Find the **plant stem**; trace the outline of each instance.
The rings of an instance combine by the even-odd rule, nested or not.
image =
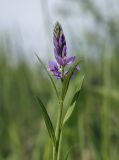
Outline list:
[[[59,160],[60,158],[60,150],[59,152],[60,148],[59,145],[61,142],[60,143],[61,139],[60,136],[61,138],[61,129],[62,119],[63,105],[63,101],[64,100],[60,99],[59,104],[60,104],[58,116],[56,130],[56,144],[53,148],[53,160]]]
[[[57,160],[60,160],[61,156],[60,157],[61,153],[61,149],[62,137],[62,131],[61,131],[59,143],[59,147],[58,152]]]
[[[56,130],[56,144],[53,148],[53,160],[60,160],[60,152],[61,148],[62,134],[61,128],[62,126],[62,118],[63,108],[63,104],[64,100],[62,98],[63,91],[63,87],[64,73],[64,67],[61,68],[62,72],[62,76],[61,83],[62,81],[61,86],[62,84],[61,88],[62,88],[60,97],[59,102],[59,106],[60,104],[59,109],[57,121]]]

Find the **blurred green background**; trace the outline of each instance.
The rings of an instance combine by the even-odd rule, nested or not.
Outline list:
[[[85,79],[80,96],[80,101],[71,118],[68,122],[64,131],[62,147],[62,158],[71,147],[71,151],[69,155],[69,160],[119,160],[119,70],[119,23],[118,19],[119,15],[118,8],[119,10],[119,1],[104,1],[107,5],[107,8],[100,9],[99,4],[103,5],[103,0],[98,4],[94,3],[94,1],[84,0],[79,1],[77,0],[68,0],[66,6],[55,8],[57,12],[56,20],[61,20],[64,25],[65,23],[65,31],[70,35],[70,39],[68,39],[70,46],[69,52],[75,52],[77,56],[83,60],[80,65],[81,69],[80,73],[72,81],[70,85],[69,92],[66,99],[65,106],[70,102],[71,95],[75,90],[78,85],[79,80],[82,74],[85,74]],[[45,72],[38,62],[38,61],[34,54],[32,55],[36,61],[32,65],[27,58],[24,58],[26,54],[22,47],[18,44],[16,52],[20,53],[15,59],[8,32],[0,32],[0,43],[0,160],[52,160],[52,146],[50,145],[50,141],[40,109],[35,99],[35,95],[39,96],[45,104],[53,122],[54,126],[56,121],[58,108],[57,103],[57,99],[49,79]],[[73,18],[69,21],[68,20],[72,15],[75,8],[67,9],[73,2],[80,9],[84,19],[88,22],[89,26],[84,24],[85,30],[80,31],[80,23],[76,24]],[[43,7],[47,7],[48,1],[41,1],[43,17],[45,26],[51,21],[48,15],[48,9],[44,10]],[[50,28],[46,27],[46,35],[52,38],[52,33],[53,27]],[[89,30],[91,21],[90,23],[89,15],[94,23],[93,27]],[[47,67],[47,55],[50,53],[46,53],[46,57],[43,57],[44,61]],[[76,12],[72,17],[78,17],[81,13]],[[57,80],[55,84],[59,87]],[[72,27],[72,24],[76,31],[76,33]],[[51,49],[51,56],[53,52],[53,49]],[[33,59],[32,58],[29,54],[29,59]],[[50,45],[53,46],[53,45],[50,41]],[[110,13],[107,14],[109,9]]]

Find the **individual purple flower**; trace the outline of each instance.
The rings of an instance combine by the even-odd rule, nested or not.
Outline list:
[[[54,48],[54,55],[57,62],[58,63],[51,61],[49,63],[49,67],[48,67],[50,71],[51,71],[53,75],[57,77],[59,80],[59,78],[61,79],[67,75],[67,71],[64,71],[65,66],[66,66],[73,63],[75,60],[75,56],[67,56],[67,50],[66,41],[61,25],[60,26],[59,22],[57,22],[54,28],[53,38]],[[77,72],[78,70],[79,72],[80,68],[78,65],[76,68]],[[62,73],[63,70],[63,75]]]
[[[52,61],[49,61],[49,68],[48,66],[49,71],[51,71],[53,75],[57,77],[57,78],[61,78],[61,72],[59,71],[59,67],[56,62]]]

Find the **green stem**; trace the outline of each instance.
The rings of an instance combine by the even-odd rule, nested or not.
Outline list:
[[[53,146],[53,160],[56,160],[57,155],[56,157],[56,153],[55,149],[56,151],[55,146]]]
[[[59,143],[59,147],[58,152],[57,160],[60,160],[61,156],[61,149],[62,137],[62,131],[61,131]]]
[[[58,118],[57,122],[56,133],[56,145],[55,149],[56,155],[56,159],[53,160],[57,160],[57,157],[59,149],[59,145],[61,130],[61,123],[62,117],[63,105],[63,101],[61,101],[60,104],[60,109]]]
[[[60,160],[60,152],[61,148],[62,134],[61,128],[62,124],[62,118],[63,108],[63,104],[64,100],[62,98],[62,94],[63,90],[61,90],[61,94],[59,102],[60,107],[59,105],[59,110],[58,115],[56,129],[56,144],[53,148],[53,160]],[[62,81],[62,86],[60,87],[63,87],[64,71],[64,69],[62,66],[61,70],[62,68],[62,78],[61,83]]]
[[[56,144],[53,148],[53,160],[59,160],[60,159],[60,155],[58,155],[60,149],[59,145],[61,142],[60,143],[61,129],[62,119],[63,105],[63,101],[64,100],[60,99],[59,104],[60,104],[58,117],[57,121],[56,132]]]

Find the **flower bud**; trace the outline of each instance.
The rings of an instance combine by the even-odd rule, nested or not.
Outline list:
[[[64,50],[64,45],[66,49],[66,43],[65,36],[64,36],[62,28],[59,22],[56,22],[54,29],[53,36],[53,41],[55,49],[57,53],[57,55],[61,56],[59,57],[64,57],[65,54],[66,57],[66,50],[64,54]]]

